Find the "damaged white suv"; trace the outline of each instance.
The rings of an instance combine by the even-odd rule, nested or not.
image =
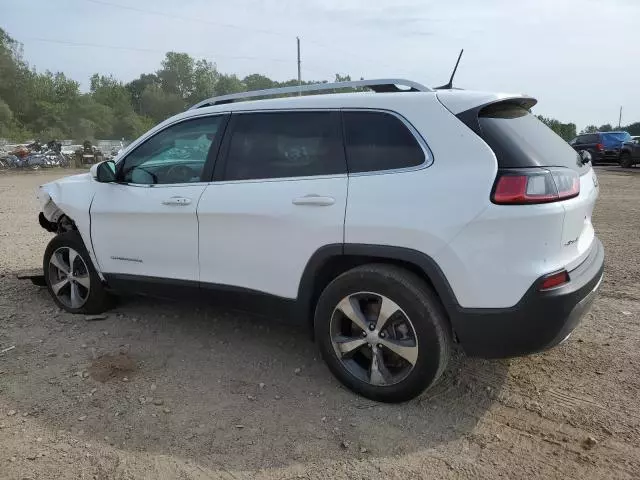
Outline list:
[[[45,281],[56,304],[72,313],[98,313],[110,307],[113,295],[122,292],[175,297],[194,295],[257,310],[310,326],[332,372],[353,391],[380,401],[402,401],[414,397],[434,383],[444,370],[454,341],[470,355],[505,358],[544,350],[566,339],[589,307],[603,275],[603,246],[595,236],[590,217],[598,194],[598,182],[587,158],[583,158],[529,112],[536,101],[526,96],[452,90],[433,90],[406,80],[370,80],[357,82],[304,86],[301,90],[318,91],[349,87],[367,87],[374,92],[313,95],[245,101],[250,98],[295,93],[297,89],[250,92],[209,99],[162,123],[131,144],[115,160],[93,166],[90,173],[73,176],[40,187],[40,224],[55,234],[44,254]]]

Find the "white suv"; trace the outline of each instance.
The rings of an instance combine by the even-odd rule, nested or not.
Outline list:
[[[298,88],[251,92],[209,99],[155,127],[124,150],[116,160],[95,165],[90,173],[72,176],[40,187],[40,225],[58,235],[49,243],[44,256],[45,281],[57,305],[73,313],[97,313],[109,307],[112,293],[127,292],[165,296],[197,295],[252,308],[310,326],[331,371],[348,387],[369,398],[391,402],[409,400],[434,383],[445,369],[454,341],[470,356],[505,357],[539,352],[566,339],[588,308],[601,281],[604,261],[603,246],[594,234],[590,218],[598,193],[598,182],[590,164],[528,111],[537,102],[531,97],[455,90],[433,90],[410,81],[393,79],[306,86],[301,91],[325,91],[347,87],[369,88],[372,92],[325,94],[245,101],[251,98],[296,93]]]

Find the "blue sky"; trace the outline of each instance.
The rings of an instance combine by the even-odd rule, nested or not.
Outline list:
[[[640,56],[640,0],[387,0],[180,0],[0,0],[0,26],[23,45],[26,60],[39,70],[63,71],[86,87],[91,73],[112,74],[125,82],[158,68],[166,50],[183,51],[215,62],[221,71],[243,75],[258,72],[279,80],[296,77],[295,36],[301,36],[303,79],[331,80],[336,72],[366,78],[403,76],[431,86],[445,83],[460,47],[466,51],[455,83],[462,88],[527,93],[540,100],[535,112],[578,123],[579,129],[587,124],[617,123],[618,107],[623,106],[623,123],[640,120]]]

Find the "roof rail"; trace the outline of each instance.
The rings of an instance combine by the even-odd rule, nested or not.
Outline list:
[[[205,107],[229,103],[239,100],[252,98],[319,91],[326,91],[338,89],[366,87],[378,93],[391,92],[429,92],[433,90],[418,83],[409,80],[401,79],[372,79],[370,80],[364,80],[328,83],[324,83],[267,89],[236,93],[210,98],[202,101],[189,108],[189,110]],[[405,89],[398,88],[398,86],[409,87]]]

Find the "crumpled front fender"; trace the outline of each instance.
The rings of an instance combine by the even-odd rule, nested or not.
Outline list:
[[[40,186],[37,192],[37,197],[41,205],[41,210],[44,216],[49,222],[57,223],[62,215],[65,215],[74,222],[96,269],[100,275],[91,240],[90,225],[90,208],[95,192],[94,182],[90,174],[86,173],[63,178]]]

